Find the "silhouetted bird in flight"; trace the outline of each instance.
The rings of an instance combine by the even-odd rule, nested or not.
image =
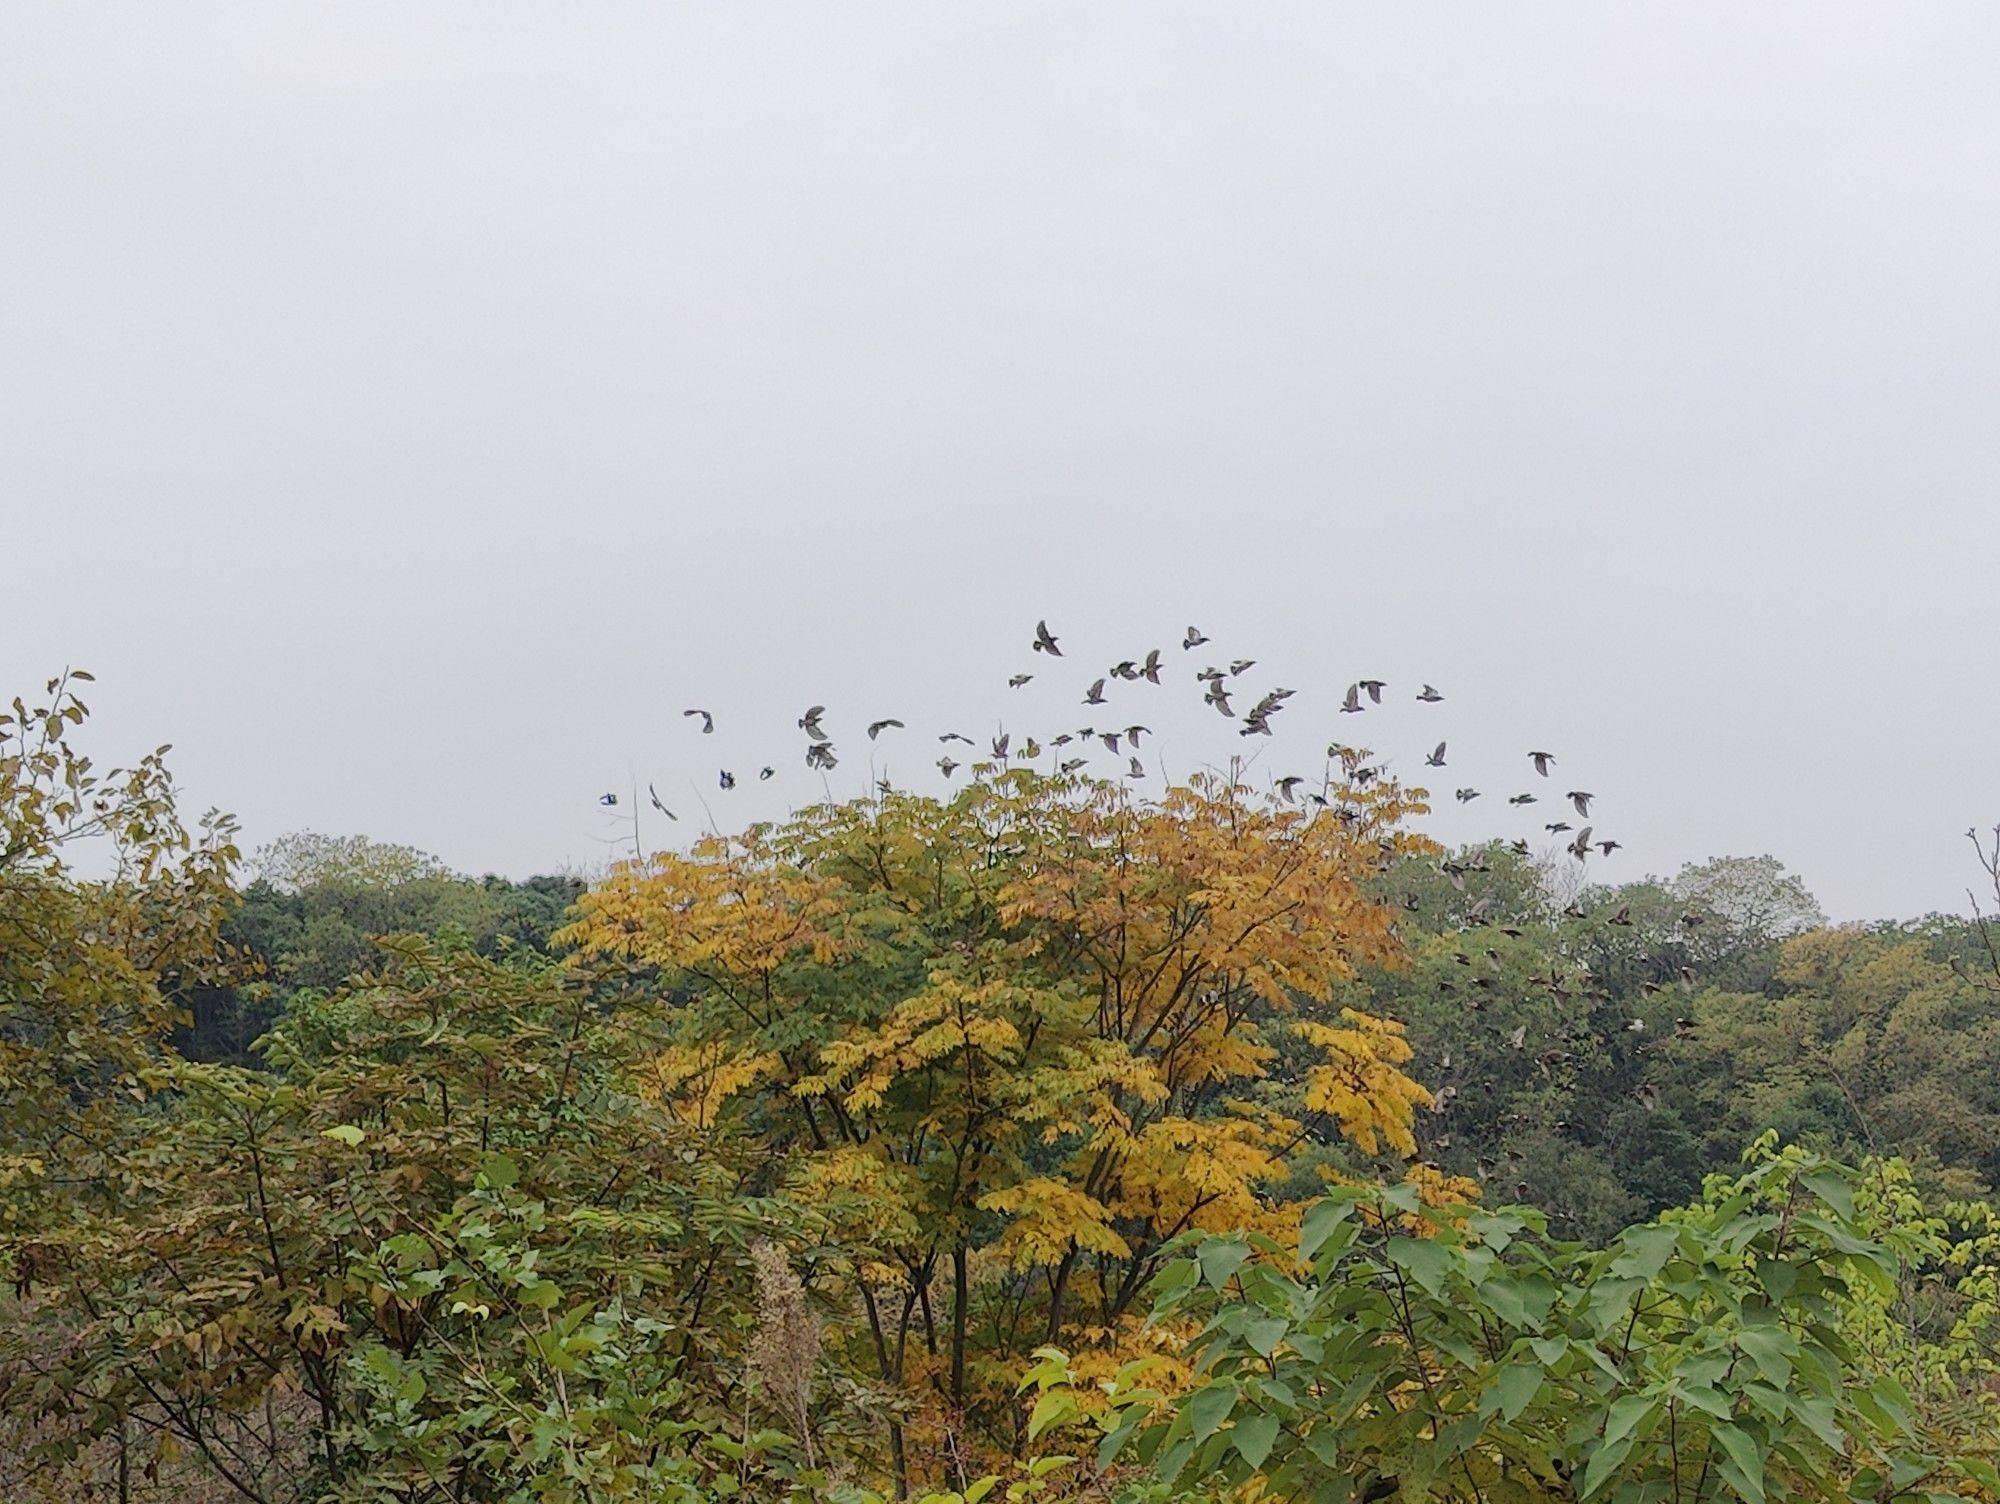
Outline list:
[[[701,729],[704,734],[712,734],[714,727],[714,719],[712,713],[703,709],[687,709],[682,712],[685,718],[699,717],[703,723]]]
[[[1038,621],[1032,647],[1033,651],[1044,652],[1052,656],[1062,656],[1058,641],[1050,632],[1045,620]]]

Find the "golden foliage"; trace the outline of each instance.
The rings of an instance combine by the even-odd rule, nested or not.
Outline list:
[[[965,1446],[974,1430],[1007,1437],[1015,1425],[1004,1360],[1042,1342],[1092,1332],[1117,1351],[1131,1304],[1167,1241],[1188,1230],[1282,1229],[1288,1212],[1274,1193],[1302,1144],[1348,1142],[1361,1154],[1413,1153],[1412,1116],[1430,1095],[1403,1072],[1412,1055],[1399,1025],[1337,1004],[1359,966],[1399,964],[1402,945],[1373,881],[1390,859],[1424,846],[1400,827],[1417,805],[1392,783],[1346,793],[1322,810],[1284,807],[1226,779],[1202,776],[1144,804],[1116,785],[993,770],[947,803],[900,793],[804,811],[791,822],[624,867],[585,897],[564,936],[582,961],[622,960],[638,982],[680,1000],[678,1035],[655,1062],[652,1086],[679,1116],[707,1128],[726,1118],[769,1137],[810,1187],[866,1207],[849,1232],[864,1251],[846,1263],[881,1377],[906,1396],[899,1424]]]

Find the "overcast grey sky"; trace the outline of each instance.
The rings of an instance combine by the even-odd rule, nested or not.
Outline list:
[[[92,667],[105,755],[171,738],[191,797],[239,811],[252,842],[299,827],[413,841],[468,869],[526,872],[603,859],[597,792],[653,778],[672,802],[730,813],[806,790],[791,723],[808,700],[833,704],[854,788],[867,744],[845,721],[901,712],[914,727],[895,767],[924,770],[934,723],[1071,717],[1068,682],[1003,697],[1039,615],[1063,632],[1078,672],[1199,624],[1277,671],[1295,741],[1375,739],[1410,759],[1436,726],[1492,792],[1440,830],[1498,828],[1528,746],[1554,749],[1626,849],[1598,870],[1617,879],[1717,853],[1776,853],[1842,918],[1959,907],[1973,867],[1963,831],[2000,818],[2000,95],[2000,11],[1989,4],[1485,6],[646,4],[7,6],[0,15],[0,531],[7,599],[0,679],[27,688],[67,661]],[[1333,708],[1363,672],[1393,683],[1365,737]],[[714,769],[769,759],[782,776],[725,804]],[[1163,758],[1197,759],[1197,724],[1160,713]],[[706,743],[678,715],[690,704],[724,715]],[[1444,707],[1403,703],[1420,679],[1447,691]]]

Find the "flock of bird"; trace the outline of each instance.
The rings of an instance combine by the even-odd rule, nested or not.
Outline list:
[[[981,760],[980,742],[958,730],[939,731],[936,768],[948,781],[970,762],[973,775],[990,768],[1051,758],[1053,772],[1068,776],[1088,767],[1099,749],[1123,760],[1117,775],[1135,782],[1152,777],[1140,752],[1142,740],[1153,734],[1149,726],[1137,720],[1123,725],[1087,725],[1018,738],[1002,728],[985,742],[992,761]],[[1241,738],[1274,737],[1276,721],[1297,693],[1293,688],[1272,686],[1250,701],[1244,677],[1257,667],[1256,659],[1238,657],[1223,666],[1207,665],[1193,672],[1202,704],[1235,726]],[[1386,773],[1368,754],[1336,740],[1326,748],[1326,762],[1320,774],[1284,773],[1270,780],[1275,795],[1286,803],[1310,802],[1328,808],[1336,764],[1348,785],[1365,786]],[[1169,669],[1168,654],[1153,646],[1139,656],[1120,660],[1089,681],[1079,703],[1092,710],[1108,708],[1118,685],[1164,686]],[[805,767],[825,774],[840,766],[840,752],[824,724],[827,706],[813,704],[797,720]],[[1559,818],[1542,822],[1542,831],[1578,861],[1619,850],[1618,840],[1597,838],[1593,825]],[[1337,711],[1356,716],[1384,704],[1389,685],[1380,678],[1362,678],[1348,685]],[[1030,654],[1068,662],[1060,639],[1042,619],[1028,644]],[[909,729],[903,719],[889,715],[865,723],[869,742]],[[1588,822],[1595,793],[1571,788],[1561,795],[1580,822]],[[1557,756],[1544,750],[1529,750],[1524,757],[1539,779],[1550,780]],[[709,708],[691,707],[682,712],[705,736],[715,733],[716,717]],[[1210,636],[1191,624],[1178,644],[1183,655],[1210,643]],[[1422,761],[1428,768],[1447,768],[1448,741],[1440,739]],[[650,807],[671,821],[680,819],[651,784],[646,785]],[[1506,797],[1508,806],[1526,809],[1544,796],[1525,788]],[[1025,669],[1008,675],[1007,686],[1017,691],[1037,679],[1040,669]],[[1446,698],[1435,686],[1425,682],[1412,698],[1433,706]],[[1461,806],[1483,797],[1481,788],[1456,786],[1452,795]],[[717,772],[717,786],[725,792],[738,787],[738,773],[725,767]],[[1533,850],[1528,837],[1515,837],[1509,845],[1524,856]],[[777,767],[767,763],[756,769],[759,782],[774,778]],[[598,802],[609,809],[620,805],[619,794],[605,791]]]

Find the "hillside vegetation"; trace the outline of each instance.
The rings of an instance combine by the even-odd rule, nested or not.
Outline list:
[[[990,1499],[1615,1501],[1993,1499],[2000,1491],[2000,954],[1979,918],[1835,926],[1773,859],[1728,857],[1618,887],[1582,885],[1501,843],[1447,853],[1418,832],[1422,795],[1383,778],[1340,789],[1319,809],[1207,775],[1144,798],[1087,774],[994,767],[942,799],[887,789],[578,879],[467,878],[426,854],[359,838],[293,837],[243,859],[228,819],[185,820],[162,751],[114,774],[87,759],[76,675],[0,724],[0,1495],[9,1500],[497,1501]]]

